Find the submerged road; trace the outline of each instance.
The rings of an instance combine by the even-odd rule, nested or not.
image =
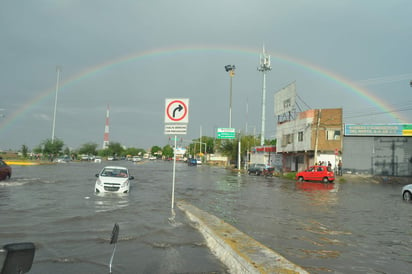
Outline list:
[[[109,243],[114,222],[120,225],[119,239],[113,263],[113,273],[226,273],[229,269],[209,249],[204,238],[180,209],[175,207],[175,217],[170,208],[172,180],[172,162],[152,161],[136,165],[125,161],[100,163],[73,163],[44,166],[13,166],[12,180],[0,182],[0,243],[32,241],[36,246],[35,260],[30,273],[100,273],[108,271],[108,264],[113,248]],[[412,204],[401,201],[399,184],[380,184],[348,181],[328,185],[236,174],[221,168],[204,166],[190,167],[182,163],[177,163],[175,198],[217,217],[311,273],[409,273],[412,262]],[[95,179],[94,175],[107,163],[128,166],[135,177],[130,194],[123,197],[94,195],[93,190]]]

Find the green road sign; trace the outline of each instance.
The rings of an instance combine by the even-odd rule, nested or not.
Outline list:
[[[217,131],[217,138],[220,139],[235,139],[236,137],[236,133],[234,128],[218,128]]]

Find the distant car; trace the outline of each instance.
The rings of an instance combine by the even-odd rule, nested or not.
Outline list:
[[[89,155],[83,154],[80,156],[80,160],[83,161],[89,161],[90,159]]]
[[[96,156],[94,160],[95,163],[101,163],[102,162],[102,158],[100,156]]]
[[[130,180],[134,180],[134,176],[130,176],[129,171],[126,167],[116,166],[106,166],[99,172],[101,173],[96,174],[97,179],[95,185],[95,193],[114,193],[125,194],[129,193],[130,187]]]
[[[142,158],[138,156],[133,156],[132,161],[134,162],[138,162],[142,161]]]
[[[323,181],[324,183],[333,182],[335,179],[335,175],[331,167],[327,166],[319,166],[315,165],[317,166],[312,166],[307,169],[307,170],[299,172],[296,175],[296,180],[301,181]]]
[[[266,165],[264,164],[259,164],[253,163],[255,164],[251,164],[248,169],[247,172],[249,175],[254,174],[258,176],[264,173],[265,168],[266,170]]]
[[[1,159],[0,160],[0,180],[10,179],[10,178],[12,174],[12,168],[5,162]]]
[[[63,157],[59,157],[55,159],[55,162],[58,163],[67,163],[71,161],[70,157],[68,156],[61,156]]]
[[[196,166],[197,164],[197,160],[194,158],[189,158],[187,161],[188,166]]]
[[[402,196],[403,200],[408,201],[412,201],[412,184],[407,184],[409,185],[405,185],[402,189]]]

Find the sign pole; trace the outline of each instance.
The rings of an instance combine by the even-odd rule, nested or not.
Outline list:
[[[176,160],[176,155],[177,141],[177,137],[175,134],[174,139],[174,154],[173,167],[173,171],[172,188],[172,195],[171,208],[173,211],[174,207],[174,198],[175,182],[175,178]]]
[[[174,212],[175,194],[175,188],[176,166],[177,138],[177,134],[187,134],[187,128],[189,108],[189,99],[165,99],[165,135],[174,134],[174,145],[173,168],[172,189],[171,206],[172,216],[174,216]]]

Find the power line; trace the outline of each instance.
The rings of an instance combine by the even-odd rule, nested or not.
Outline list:
[[[357,84],[364,86],[382,84],[396,82],[404,81],[405,80],[410,80],[408,79],[412,78],[412,73],[408,73],[404,74],[394,75],[388,76],[378,77],[361,80],[356,81]]]
[[[409,111],[412,110],[412,107],[410,107],[406,108],[398,109],[390,111],[376,112],[369,112],[365,114],[354,114],[347,116],[348,115],[344,115],[345,117],[345,119],[352,118],[356,118],[372,116],[388,114],[389,113],[396,113],[405,111]]]

